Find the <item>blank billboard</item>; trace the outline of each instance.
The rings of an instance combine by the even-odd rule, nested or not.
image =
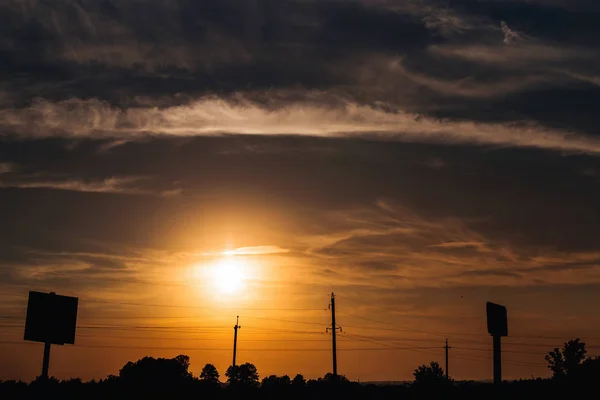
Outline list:
[[[77,312],[78,308],[78,298],[38,292],[30,291],[29,296],[25,329],[24,336],[24,340],[40,342],[47,342],[60,345],[67,344],[74,344],[75,340]]]
[[[486,307],[487,315],[487,319],[488,333],[493,336],[508,336],[507,317],[507,311],[506,307],[496,304],[487,301]]]

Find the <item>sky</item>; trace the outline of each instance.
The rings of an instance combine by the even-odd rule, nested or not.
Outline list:
[[[600,312],[590,305],[600,302],[600,140],[596,115],[600,101],[600,4],[592,0],[190,0],[4,0],[0,12],[0,379],[33,379],[41,372],[43,345],[22,340],[28,292],[33,290],[79,297],[76,345],[52,346],[50,373],[59,378],[99,379],[144,356],[173,357],[181,353],[191,356],[191,371],[197,375],[206,363],[215,363],[222,376],[231,363],[233,328],[239,315],[238,362],[253,362],[262,376],[301,373],[312,379],[331,371],[330,298],[336,296],[339,373],[360,381],[409,380],[419,364],[444,360],[445,338],[450,345],[449,373],[456,379],[492,379],[491,341],[486,328],[485,302],[492,301],[507,306],[509,335],[504,341],[504,378],[548,377],[544,354],[568,340],[583,337],[590,355],[600,355]]]

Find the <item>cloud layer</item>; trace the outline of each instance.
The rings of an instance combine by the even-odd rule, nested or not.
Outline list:
[[[6,78],[0,90],[0,126],[4,134],[22,137],[129,137],[143,134],[207,135],[226,133],[325,135],[364,134],[390,140],[539,147],[549,149],[596,153],[593,104],[600,93],[596,80],[600,57],[594,43],[591,19],[600,9],[591,5],[583,8],[564,3],[484,2],[468,1],[453,9],[441,1],[374,1],[236,2],[183,1],[117,2],[68,1],[56,6],[33,0],[13,0],[1,6],[7,16],[0,45],[4,60],[0,72]],[[571,37],[561,36],[560,26],[572,28]]]

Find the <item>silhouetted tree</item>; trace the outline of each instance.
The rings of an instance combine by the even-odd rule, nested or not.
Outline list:
[[[290,386],[291,381],[288,375],[280,376],[270,375],[262,380],[261,385],[264,389],[271,390],[281,390],[286,387]]]
[[[415,379],[415,383],[418,384],[431,385],[449,382],[445,375],[444,371],[438,362],[433,361],[428,365],[422,365],[415,369],[413,373]]]
[[[284,375],[279,377],[279,381],[280,385],[288,386],[291,384],[291,380],[289,376],[288,375]]]
[[[544,357],[548,363],[548,367],[553,373],[553,377],[558,379],[567,377],[570,375],[574,374],[578,366],[584,361],[586,352],[585,343],[581,342],[579,337],[564,344],[562,351],[560,349],[556,348]]]
[[[189,357],[185,355],[179,355],[172,359],[145,357],[135,362],[129,362],[119,371],[119,379],[128,384],[138,384],[148,386],[164,385],[163,386],[173,385],[191,380],[191,374],[188,370],[189,366]]]
[[[350,381],[349,380],[346,376],[342,375],[335,375],[332,373],[326,373],[324,377],[323,378],[318,380],[325,382],[342,382],[346,383]]]
[[[581,382],[594,383],[595,385],[600,376],[600,357],[595,357],[593,358],[588,358],[581,363],[576,369],[576,373],[574,378]]]
[[[219,378],[220,376],[217,369],[213,364],[207,363],[203,368],[200,375],[200,379],[207,382],[217,383],[219,382]]]
[[[259,376],[256,367],[250,363],[246,363],[238,366],[230,366],[224,375],[227,377],[227,382],[232,385],[258,386],[259,380]]]
[[[270,376],[263,378],[263,380],[261,382],[261,387],[265,388],[270,387],[276,386],[278,383],[278,377],[275,375],[270,375]]]
[[[293,378],[292,383],[292,385],[295,387],[302,387],[306,386],[306,381],[302,374],[298,374]]]

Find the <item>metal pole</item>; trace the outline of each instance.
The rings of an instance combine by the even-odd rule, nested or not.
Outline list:
[[[44,353],[42,371],[41,377],[45,380],[48,380],[49,376],[49,367],[50,355],[51,343],[49,342],[45,342],[44,349]]]
[[[45,342],[44,347],[44,352],[42,370],[41,378],[45,380],[49,379],[49,366],[50,358],[51,342]],[[56,293],[54,292],[50,292],[50,295],[56,295]]]
[[[337,365],[336,342],[336,333],[337,327],[336,329],[335,312],[335,297],[333,292],[331,295],[331,301],[332,323],[332,346],[333,368],[333,374],[335,378],[337,375]]]
[[[502,374],[501,351],[501,336],[497,335],[493,335],[493,356],[494,378],[494,382],[497,386],[502,383]]]
[[[239,316],[238,316],[236,321],[236,325],[234,327],[234,338],[233,357],[233,361],[232,365],[235,366],[236,366],[236,361],[237,343],[237,339],[238,329],[240,328],[238,324],[239,322]]]

